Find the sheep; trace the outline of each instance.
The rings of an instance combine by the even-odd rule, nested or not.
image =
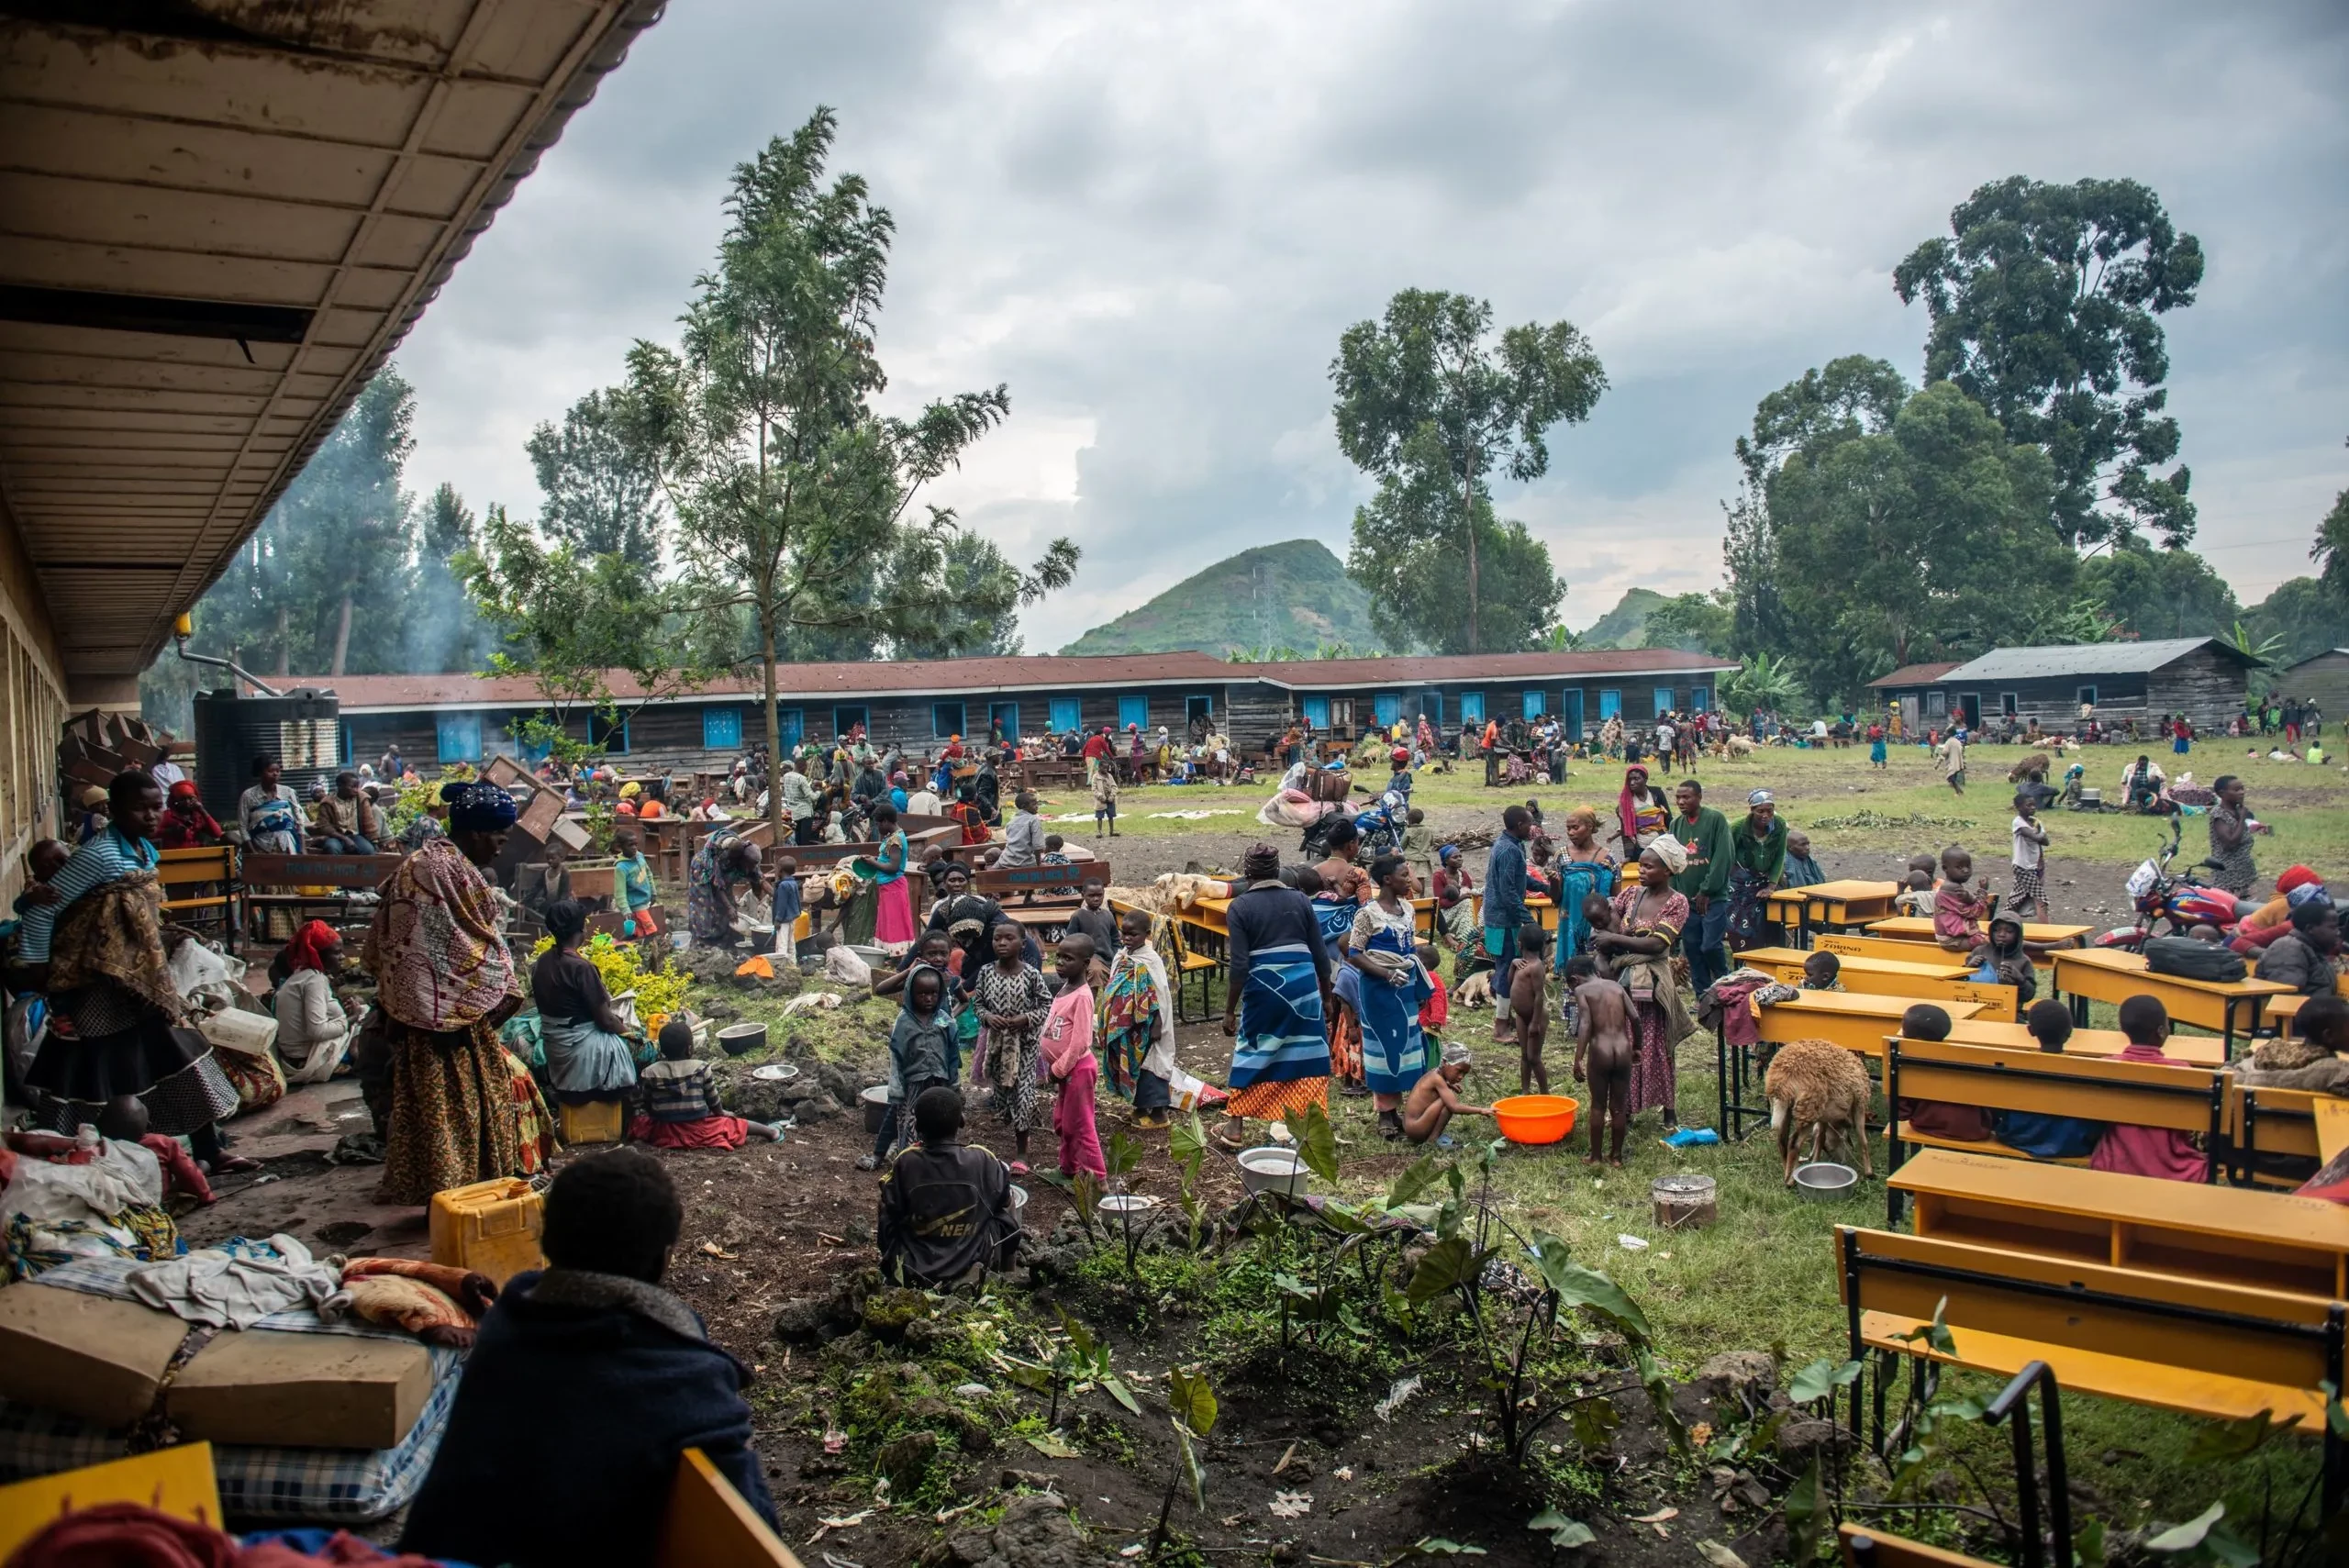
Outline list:
[[[2030,777],[2043,780],[2052,766],[2051,760],[2045,752],[2034,752],[2019,760],[2010,770],[2007,781],[2010,784],[2018,784]]]
[[[1460,984],[1452,993],[1452,1005],[1468,1008],[1480,1008],[1493,1005],[1491,971],[1479,971]]]
[[[1765,1086],[1784,1162],[1786,1185],[1793,1186],[1798,1143],[1806,1129],[1810,1136],[1810,1159],[1818,1160],[1822,1134],[1827,1135],[1831,1148],[1837,1143],[1856,1147],[1863,1175],[1873,1175],[1865,1121],[1872,1084],[1855,1054],[1843,1048],[1818,1039],[1789,1041],[1777,1051],[1766,1071]]]
[[[1742,759],[1750,756],[1754,749],[1754,741],[1749,738],[1742,736],[1731,736],[1725,743],[1729,758]]]

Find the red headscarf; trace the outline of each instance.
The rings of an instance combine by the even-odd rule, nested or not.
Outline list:
[[[284,951],[289,972],[326,969],[325,951],[340,944],[340,935],[324,921],[313,919],[299,928],[286,945]]]
[[[157,835],[161,848],[188,848],[220,842],[225,835],[219,824],[202,806],[195,782],[182,778],[171,784],[168,794],[170,807],[164,814]]]
[[[2276,884],[2276,892],[2278,896],[2287,896],[2298,887],[2321,884],[2321,878],[2310,867],[2304,864],[2295,864],[2279,875]]]

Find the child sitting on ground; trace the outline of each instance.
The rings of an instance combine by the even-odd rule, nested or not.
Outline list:
[[[2019,1111],[2002,1111],[1994,1115],[1995,1135],[1999,1142],[2037,1159],[2078,1159],[2091,1155],[2107,1128],[2100,1122],[2078,1118]],[[2051,998],[2032,1003],[2025,1014],[2026,1027],[2043,1052],[2061,1053],[2074,1029],[2068,1004]]]
[[[1406,1097],[1399,1118],[1405,1138],[1417,1145],[1434,1140],[1442,1147],[1451,1146],[1444,1130],[1454,1115],[1492,1116],[1491,1107],[1466,1104],[1455,1093],[1473,1061],[1466,1046],[1455,1042],[1443,1046],[1438,1067],[1423,1075]]]
[[[1631,1079],[1634,1056],[1628,996],[1620,983],[1599,973],[1597,960],[1586,954],[1570,961],[1566,977],[1576,996],[1575,1049],[1572,1073],[1575,1081],[1591,1084],[1590,1150],[1586,1163],[1598,1164],[1602,1158],[1602,1135],[1612,1126],[1610,1162],[1620,1169],[1630,1115]]]
[[[1988,917],[1992,907],[1987,878],[1975,878],[1971,852],[1954,843],[1944,849],[1941,857],[1942,880],[1934,890],[1935,942],[1944,951],[1969,955],[1983,939],[1979,929]]]
[[[630,1140],[665,1149],[732,1151],[750,1140],[780,1141],[783,1136],[781,1126],[749,1121],[725,1112],[707,1063],[695,1059],[692,1025],[674,1019],[664,1024],[658,1038],[661,1059],[643,1067],[632,1096],[638,1106],[629,1126]]]
[[[1520,1093],[1550,1093],[1543,1052],[1546,1041],[1546,984],[1548,973],[1548,932],[1531,923],[1521,929],[1518,940],[1519,953],[1505,982],[1508,1005],[1520,1048]]]
[[[1106,1179],[1106,1165],[1095,1122],[1095,1097],[1099,1071],[1092,1051],[1094,993],[1089,980],[1095,948],[1090,938],[1074,933],[1064,936],[1055,950],[1054,966],[1063,988],[1052,1003],[1041,1035],[1041,1051],[1051,1079],[1056,1087],[1053,1124],[1059,1138],[1059,1171],[1063,1177],[1087,1175],[1097,1181]]]

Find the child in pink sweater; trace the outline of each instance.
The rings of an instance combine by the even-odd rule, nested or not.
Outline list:
[[[2202,1182],[2208,1178],[2208,1160],[2188,1134],[2174,1129],[2117,1123],[2107,1129],[2089,1159],[2091,1169],[2176,1181]],[[2118,1021],[2129,1043],[2115,1061],[2154,1063],[2174,1062],[2161,1049],[2171,1032],[2165,1006],[2151,995],[2134,995],[2121,1002]]]
[[[1055,951],[1054,968],[1063,985],[1049,1012],[1041,1040],[1041,1052],[1056,1091],[1053,1124],[1059,1138],[1059,1169],[1064,1177],[1085,1173],[1097,1180],[1106,1179],[1106,1164],[1097,1131],[1094,1111],[1098,1066],[1093,1053],[1094,995],[1088,980],[1095,947],[1089,936],[1065,935]]]

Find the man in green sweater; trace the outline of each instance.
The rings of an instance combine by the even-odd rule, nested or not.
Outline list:
[[[1692,778],[1679,784],[1675,792],[1676,814],[1668,829],[1687,853],[1687,867],[1673,878],[1673,885],[1689,903],[1689,919],[1679,940],[1689,966],[1691,989],[1699,995],[1731,968],[1723,945],[1730,909],[1727,892],[1734,857],[1732,832],[1723,814],[1702,804],[1702,785]]]

